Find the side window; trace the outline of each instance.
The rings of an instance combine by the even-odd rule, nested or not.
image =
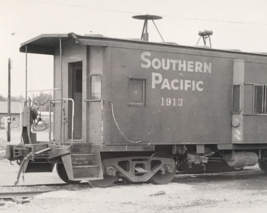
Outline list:
[[[266,112],[266,86],[262,85],[255,85],[254,88],[254,113],[259,114],[265,114]]]
[[[241,110],[241,98],[240,94],[241,90],[241,85],[234,85],[233,88],[233,104],[232,109],[233,113],[239,113]]]
[[[91,84],[90,93],[90,99],[94,99],[99,100],[103,97],[101,97],[102,95],[101,91],[102,83],[102,77],[99,73],[98,75],[92,75],[90,78],[90,86]]]
[[[129,105],[137,105],[144,106],[145,104],[145,88],[146,83],[145,79],[141,79],[131,78],[129,80],[128,91],[128,95]]]

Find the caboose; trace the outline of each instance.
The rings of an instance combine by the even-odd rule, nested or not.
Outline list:
[[[52,172],[55,165],[60,178],[67,183],[75,183],[88,180],[93,186],[102,187],[110,186],[119,179],[124,179],[130,182],[151,182],[157,184],[165,184],[172,181],[176,173],[176,167],[184,163],[190,165],[205,165],[212,161],[225,162],[231,167],[238,168],[258,164],[267,173],[267,54],[251,53],[229,50],[220,50],[206,47],[186,46],[164,42],[149,42],[145,40],[118,39],[95,35],[80,36],[73,33],[67,34],[43,34],[22,44],[20,48],[20,52],[54,56],[54,95],[49,104],[54,123],[50,130],[49,141],[39,141],[31,130],[38,116],[30,99],[25,99],[22,115],[22,142],[18,145],[7,145],[6,157],[10,160],[17,160],[21,166],[19,172]]]

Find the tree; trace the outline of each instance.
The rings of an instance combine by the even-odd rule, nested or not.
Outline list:
[[[11,96],[11,101],[16,102],[21,102],[19,101],[24,100],[24,97],[21,95],[17,96]],[[7,101],[7,98],[2,95],[0,95],[0,101]]]
[[[0,101],[6,101],[6,98],[4,96],[0,95]]]
[[[24,100],[24,98],[21,94],[20,96],[11,96],[11,101],[18,102]]]
[[[32,101],[34,102],[32,103],[36,103],[36,105],[40,108],[37,110],[42,111],[49,111],[49,100],[52,99],[52,95],[50,94],[41,92],[39,95],[33,95]]]

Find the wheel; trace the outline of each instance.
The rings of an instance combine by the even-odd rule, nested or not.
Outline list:
[[[152,178],[148,181],[154,184],[166,184],[171,182],[175,176],[176,172],[175,164],[174,162],[174,167],[172,172],[165,172],[165,174],[162,174],[162,172],[160,169],[154,176],[150,177]],[[162,152],[158,152],[160,153],[156,153],[152,156],[157,157],[169,158],[173,159],[172,156],[168,155],[169,154]],[[152,169],[158,166],[159,164],[159,162],[157,162],[153,163],[153,161],[151,162],[155,165],[151,165],[151,167]]]
[[[64,165],[65,164],[59,163],[57,163],[56,168],[58,176],[62,179],[61,180],[65,182],[65,183],[72,184],[76,184],[80,182],[81,181],[75,181],[69,180],[69,179],[66,172]]]
[[[242,171],[243,169],[243,167],[233,167],[231,168],[235,171]]]
[[[258,163],[259,167],[263,172],[267,173],[267,160],[266,162],[267,155],[267,151],[263,151],[265,152],[262,152],[262,157],[266,159],[262,160],[261,159]]]
[[[118,176],[114,176],[103,174],[103,179],[99,180],[89,181],[89,183],[92,187],[105,188],[112,186],[115,182],[119,180],[119,177]],[[102,153],[101,157],[102,161],[105,159],[109,159],[114,157],[108,153]]]
[[[266,163],[263,161],[259,161],[258,163],[259,167],[263,172],[267,173],[267,163]]]
[[[115,176],[103,175],[103,179],[101,180],[99,180],[89,181],[89,184],[93,187],[105,188],[108,187],[112,186],[119,178],[117,177],[119,176]]]

